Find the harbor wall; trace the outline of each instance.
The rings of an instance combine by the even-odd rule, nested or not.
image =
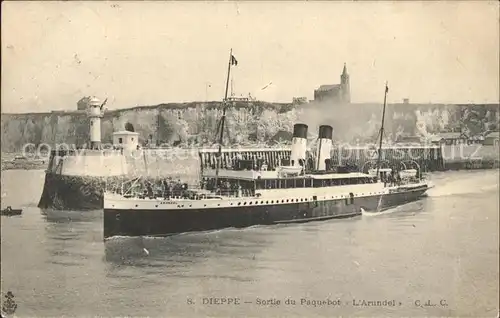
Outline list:
[[[127,174],[128,169],[128,165],[121,151],[107,151],[85,150],[71,152],[71,155],[67,155],[66,151],[56,152],[50,157],[47,170],[52,173],[70,176],[87,176],[91,177],[110,176],[118,176]]]
[[[299,106],[281,103],[252,102],[235,104],[228,108],[225,137],[225,144],[254,144],[268,142],[280,132],[291,132],[293,126],[298,120],[309,125],[309,132],[312,137],[316,136],[319,125],[328,124],[334,128],[334,140],[350,143],[370,141],[376,140],[381,118],[382,105],[375,103],[337,105],[331,102],[310,103]],[[113,131],[123,130],[126,123],[131,123],[140,135],[140,143],[168,144],[195,144],[199,146],[209,144],[216,140],[215,132],[221,113],[221,105],[217,102],[194,102],[190,103],[174,103],[107,111],[102,119],[102,143],[111,143]],[[400,136],[406,135],[427,137],[440,131],[462,128],[473,133],[499,128],[499,104],[476,105],[426,104],[388,104],[386,114],[386,133],[384,137],[388,140],[395,140]],[[88,142],[89,122],[85,112],[81,111],[58,112],[45,113],[1,114],[1,152],[21,152],[27,144],[33,144],[36,148],[45,145],[54,148],[56,144],[82,145]]]
[[[421,146],[390,146],[382,148],[381,165],[385,166],[400,167],[405,169],[415,168],[415,163],[424,171],[428,172],[452,169],[479,169],[498,168],[500,152],[499,146],[487,146],[479,144],[463,145]],[[354,165],[365,171],[374,166],[378,157],[376,148],[372,146],[358,147],[349,147],[340,145],[332,149],[331,156],[334,165]],[[290,159],[290,147],[282,147],[273,149],[222,149],[222,163],[223,167],[229,166],[239,153],[242,159],[249,160],[264,159],[270,167],[275,167],[281,163]],[[204,150],[200,155],[200,168],[215,168],[217,149]],[[307,157],[316,160],[314,151],[315,147],[313,145],[307,152]]]
[[[113,152],[99,156],[99,151],[86,153],[85,158],[77,158],[78,152],[53,152],[47,170],[43,192],[38,206],[44,209],[89,210],[102,208],[103,200],[103,192],[105,188],[120,187],[122,182],[139,176],[145,179],[172,178],[195,186],[199,184],[199,174],[202,169],[215,167],[215,156],[218,152],[217,148],[201,150],[197,148],[185,149],[176,148],[172,149],[149,149],[127,153]],[[398,166],[404,169],[416,168],[415,162],[425,172],[447,170],[499,168],[498,147],[477,145],[459,145],[455,146],[430,147],[382,148],[382,166]],[[222,158],[223,166],[229,167],[238,154],[245,160],[264,159],[271,167],[275,167],[290,159],[290,150],[287,146],[273,149],[222,149]],[[373,148],[359,147],[348,149],[333,149],[332,154],[334,164],[351,164],[366,172],[376,162],[377,154]],[[313,151],[308,151],[307,157],[315,160]]]
[[[45,176],[44,187],[37,207],[44,209],[73,210],[88,210],[101,209],[103,205],[103,193],[105,189],[111,189],[121,187],[122,182],[138,177],[145,179],[170,178],[193,184],[198,183],[199,162],[196,149],[148,149],[128,152],[116,151],[80,151],[70,150],[52,151]]]

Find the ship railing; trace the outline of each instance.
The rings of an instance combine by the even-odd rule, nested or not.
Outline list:
[[[388,181],[384,182],[384,186],[388,187],[395,186],[409,185],[413,184],[417,184],[425,180],[425,178],[420,178],[413,176],[415,177],[409,177],[401,178],[400,180],[396,180]]]
[[[127,195],[133,192],[135,187],[140,186],[140,185],[139,181],[143,178],[140,175],[139,177],[135,177],[127,180],[123,180],[119,183],[106,183],[105,192],[107,192],[117,194]]]
[[[239,195],[232,193],[224,193],[220,194],[200,195],[195,195],[167,196],[157,195],[149,196],[146,194],[130,194],[124,195],[125,198],[146,199],[154,199],[172,201],[186,200],[190,201],[197,200],[222,200],[228,198],[251,198],[256,196],[250,195],[247,196],[243,195],[239,196]]]
[[[255,197],[255,191],[252,189],[219,189],[209,190],[196,185],[188,185],[186,189],[178,188],[169,190],[157,187],[152,188],[150,192],[140,185],[135,188],[132,185],[126,192],[123,188],[116,187],[107,191],[109,192],[119,194],[127,198],[143,198],[141,199],[150,198],[158,198],[166,200],[179,200],[183,199],[188,200],[195,200],[218,199],[242,197]]]
[[[137,177],[130,180],[125,181],[121,183],[121,187],[120,189],[122,194],[127,195],[125,194],[131,193],[131,192],[136,184],[142,179],[141,177]],[[125,190],[125,186],[128,184],[130,184],[130,185],[127,190]]]

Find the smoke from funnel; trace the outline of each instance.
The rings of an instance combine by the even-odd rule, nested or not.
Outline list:
[[[302,122],[307,122],[311,131],[318,131],[320,125],[328,125],[334,127],[335,131],[336,141],[341,142],[353,142],[358,139],[361,140],[368,140],[375,141],[381,122],[382,105],[375,104],[357,105],[339,103],[332,100],[324,100],[320,101],[313,101],[307,104],[297,106],[297,113]]]

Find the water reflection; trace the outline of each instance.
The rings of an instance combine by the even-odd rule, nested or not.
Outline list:
[[[46,209],[41,209],[41,213],[44,217],[46,221],[54,223],[60,223],[83,222],[102,222],[103,216],[103,210],[75,211],[62,210]]]
[[[245,229],[227,229],[218,231],[194,233],[189,233],[156,238],[150,237],[136,237],[132,238],[124,237],[115,237],[105,241],[105,261],[115,265],[140,266],[165,266],[173,263],[178,264],[190,263],[208,259],[229,256],[243,258],[251,258],[267,247],[271,242],[270,238],[259,234],[254,228],[249,228]]]
[[[167,238],[122,238],[103,243],[101,213],[57,211],[42,217],[36,204],[42,188],[30,194],[23,185],[32,181],[32,175],[12,174],[2,179],[5,192],[24,195],[11,195],[9,205],[26,207],[21,217],[2,218],[2,286],[19,294],[18,316],[60,316],[69,311],[76,316],[243,316],[353,316],[397,316],[397,312],[409,316],[465,316],[486,317],[498,303],[498,172],[485,171],[480,176],[459,172],[449,172],[429,197],[386,214],[331,221],[261,227],[238,230],[231,229],[207,233],[196,233]],[[377,307],[356,308],[284,306],[274,308],[251,305],[235,307],[219,306],[186,306],[186,297],[199,297],[233,296],[251,300],[255,297],[330,299],[395,299],[405,302],[406,306],[389,309]],[[428,299],[447,299],[452,310],[413,308],[413,300]],[[470,286],[477,286],[475,293],[470,293]],[[10,188],[12,182],[21,184]]]
[[[46,251],[46,257],[45,262],[53,265],[76,266],[80,266],[95,253],[102,241],[102,211],[63,211],[47,209],[41,211],[42,216],[42,220],[46,221],[44,228],[45,233],[43,239],[48,241],[43,246]]]

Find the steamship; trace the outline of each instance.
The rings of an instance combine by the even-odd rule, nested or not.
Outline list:
[[[366,173],[357,172],[345,166],[333,166],[331,158],[333,143],[333,128],[328,125],[320,125],[315,158],[311,167],[311,158],[306,158],[308,125],[298,122],[293,129],[290,160],[282,160],[280,165],[274,167],[261,160],[243,160],[237,157],[232,166],[222,168],[219,160],[215,169],[204,169],[200,174],[201,185],[193,187],[183,185],[174,189],[164,185],[162,191],[154,191],[150,185],[135,193],[132,185],[128,190],[106,191],[104,195],[104,239],[114,236],[166,236],[179,233],[212,230],[232,227],[239,228],[257,225],[268,225],[284,223],[300,223],[358,216],[364,211],[380,211],[419,199],[431,187],[419,169],[398,171],[390,168],[380,169],[380,165]],[[220,160],[227,97],[227,84],[220,125],[219,156]],[[228,80],[233,56],[231,51],[228,72]],[[382,139],[383,124],[379,135]]]

